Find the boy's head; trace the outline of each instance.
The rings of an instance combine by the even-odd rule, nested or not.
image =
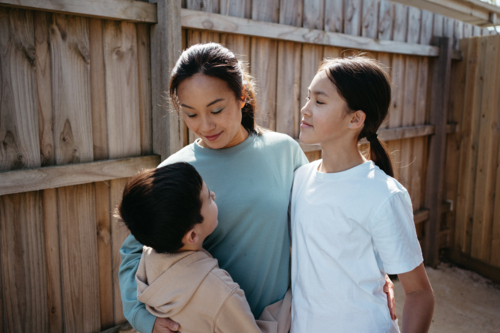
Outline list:
[[[176,163],[159,168],[143,171],[131,179],[124,188],[122,200],[118,207],[118,213],[136,239],[141,243],[152,248],[158,253],[169,253],[181,250],[194,250],[201,249],[202,242],[217,226],[217,210],[214,193],[209,191],[196,169],[188,163]]]

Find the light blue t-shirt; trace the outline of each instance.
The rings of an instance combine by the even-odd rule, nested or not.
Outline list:
[[[211,191],[215,192],[218,209],[218,227],[205,241],[204,246],[218,261],[221,268],[226,270],[244,291],[254,316],[258,318],[265,307],[283,298],[289,286],[290,256],[290,241],[288,219],[288,208],[293,179],[295,170],[308,162],[298,143],[287,135],[267,131],[260,135],[251,135],[239,145],[229,148],[216,150],[202,147],[196,143],[185,147],[162,162],[159,167],[178,162],[188,162],[196,168]],[[119,273],[119,281],[125,316],[135,329],[142,332],[151,332],[155,319],[136,298],[137,289],[135,277],[143,247],[131,234],[123,244],[120,250],[122,257]]]

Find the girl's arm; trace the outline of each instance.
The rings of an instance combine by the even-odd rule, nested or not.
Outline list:
[[[405,293],[405,301],[403,311],[403,318],[402,333],[424,332],[428,332],[432,318],[434,306],[434,295],[424,267],[423,262],[413,270],[409,272],[397,275],[401,283]]]

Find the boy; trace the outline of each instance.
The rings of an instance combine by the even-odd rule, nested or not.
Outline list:
[[[243,292],[226,271],[219,268],[216,260],[202,248],[203,241],[217,226],[217,206],[215,202],[215,194],[209,190],[194,167],[187,163],[175,163],[161,168],[143,171],[132,179],[125,187],[122,200],[118,208],[118,214],[136,239],[145,246],[136,276],[138,300],[146,304],[146,308],[157,317],[168,317],[181,324],[180,332],[281,332],[288,332],[290,327],[291,294],[289,290],[284,299],[267,307],[259,320],[255,321]]]

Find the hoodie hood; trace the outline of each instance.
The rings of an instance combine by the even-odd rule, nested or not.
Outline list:
[[[136,275],[137,287],[137,299],[141,302],[146,304],[146,308],[154,315],[158,317],[171,317],[181,312],[191,299],[200,285],[206,277],[217,265],[217,261],[206,250],[198,251],[190,251],[168,254],[158,253],[151,248],[145,246],[143,252]]]

